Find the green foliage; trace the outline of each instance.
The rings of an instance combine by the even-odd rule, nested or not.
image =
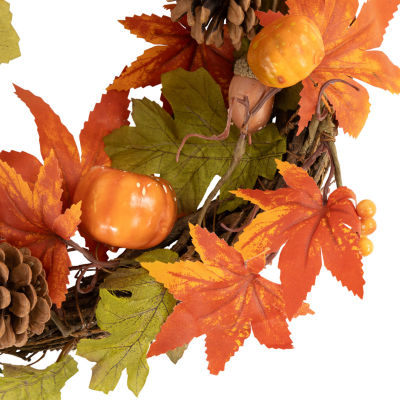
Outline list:
[[[184,353],[188,347],[188,344],[184,344],[186,345],[181,346],[169,351],[166,353],[170,360],[175,364],[181,359]]]
[[[187,134],[194,133],[210,136],[222,132],[226,126],[227,114],[219,87],[205,69],[199,69],[193,73],[179,69],[162,75],[163,94],[168,100],[174,112],[174,119],[157,104],[147,99],[133,101],[133,117],[136,127],[122,127],[105,138],[105,150],[112,160],[113,167],[144,174],[158,173],[170,182],[176,192],[180,211],[189,212],[196,210],[209,184],[215,175],[222,176],[229,167],[239,135],[238,129],[232,125],[230,136],[227,140],[219,142],[193,138],[186,143],[181,154],[179,164],[175,159],[177,150],[182,140]],[[247,147],[244,157],[230,180],[222,187],[220,199],[231,197],[229,190],[253,187],[258,176],[272,178],[276,172],[275,158],[279,158],[286,150],[286,144],[273,123],[252,136],[253,145]],[[234,209],[242,200],[236,199],[223,204],[219,211]]]
[[[77,354],[97,363],[93,368],[90,388],[107,393],[115,388],[123,370],[127,369],[129,389],[137,396],[144,385],[149,370],[146,358],[149,346],[154,339],[168,315],[172,312],[176,302],[163,286],[150,277],[147,271],[141,268],[120,268],[106,279],[100,290],[100,300],[96,312],[97,321],[100,328],[110,333],[108,337],[100,339],[83,339],[78,345]],[[174,262],[178,258],[176,254],[168,250],[157,250],[135,259],[139,261],[153,261]]]
[[[297,109],[301,98],[300,93],[303,88],[302,82],[300,82],[295,85],[287,88],[278,93],[275,98],[275,107],[276,107],[284,111],[293,111]]]
[[[40,370],[27,366],[19,366],[7,364],[3,364],[3,372],[4,377],[0,379],[0,399],[5,400],[60,400],[61,396],[60,389],[64,386],[66,381],[78,371],[77,362],[70,356],[66,356],[60,361],[51,365],[44,370]]]
[[[20,56],[20,50],[18,45],[19,39],[18,35],[11,24],[12,16],[9,5],[5,0],[0,0],[0,63],[7,63],[11,60],[15,58]]]

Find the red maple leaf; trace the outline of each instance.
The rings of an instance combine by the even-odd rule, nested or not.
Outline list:
[[[353,79],[358,79],[377,87],[388,90],[392,93],[400,93],[400,68],[394,65],[383,52],[373,50],[381,45],[386,27],[400,3],[400,0],[368,0],[362,7],[356,19],[356,15],[359,5],[358,0],[287,0],[289,14],[307,16],[315,22],[322,34],[325,50],[325,57],[321,63],[303,82],[299,113],[300,117],[298,134],[305,128],[315,112],[319,91],[322,85],[330,79],[341,79],[348,82],[357,87],[358,91],[342,83],[337,83],[328,87],[325,92],[334,108],[339,125],[346,132],[355,137],[359,135],[366,121],[370,110],[369,97],[367,90]],[[261,12],[257,12],[261,24],[265,25],[271,21],[271,16]]]
[[[182,301],[168,318],[149,350],[148,356],[157,355],[187,344],[195,337],[205,334],[210,373],[216,374],[224,368],[225,364],[243,343],[252,331],[260,343],[272,348],[293,348],[284,310],[284,304],[280,286],[261,277],[256,270],[249,268],[241,252],[199,226],[190,225],[190,231],[194,245],[203,262],[182,261],[174,263],[165,264],[161,262],[143,262],[142,266],[157,280],[162,283],[176,298]],[[298,309],[300,314],[312,313],[305,303]]]
[[[50,151],[49,155],[45,160],[44,165],[40,167],[35,184],[31,188],[24,178],[5,162],[0,160],[0,235],[14,245],[21,247],[29,247],[33,255],[41,259],[47,276],[50,298],[59,307],[65,298],[70,262],[65,244],[61,239],[69,239],[75,232],[80,221],[80,204],[75,204],[63,211],[63,205],[61,201],[62,189],[62,176],[54,152]]]
[[[154,86],[161,83],[161,74],[180,68],[190,71],[194,71],[201,67],[205,68],[220,86],[225,99],[227,99],[230,81],[233,75],[234,49],[227,33],[225,36],[224,45],[219,48],[197,43],[191,36],[190,28],[183,17],[179,22],[173,22],[168,16],[142,15],[127,18],[121,22],[130,32],[151,43],[158,45],[147,50],[133,62],[130,66],[125,68],[108,89],[125,90],[132,88],[144,87],[148,85]]]
[[[38,130],[42,157],[46,159],[53,152],[61,172],[60,189],[62,193],[62,209],[65,210],[71,206],[75,188],[80,178],[94,165],[109,165],[110,161],[104,150],[103,137],[115,129],[128,124],[129,104],[127,91],[109,91],[104,95],[91,113],[80,134],[82,157],[79,156],[79,152],[73,136],[63,124],[60,119],[44,101],[30,92],[15,85],[17,95],[29,108],[35,118]],[[53,252],[57,257],[57,271],[61,274],[57,277],[55,271],[48,277],[54,282],[59,279],[58,283],[49,283],[52,288],[50,293],[54,302],[59,305],[64,297],[67,280],[67,273],[70,262],[64,242],[53,240],[53,235],[51,240],[47,237],[42,241],[37,240],[30,245],[26,244],[41,260],[49,271]],[[24,152],[8,152],[2,151],[0,155],[0,159],[13,169],[28,186],[32,190],[37,185],[41,163],[33,156]],[[98,258],[106,259],[106,248],[93,241],[90,237],[82,233],[85,237],[89,248],[96,249]],[[19,229],[19,225],[13,225],[18,219],[9,219],[4,209],[0,218],[0,223],[4,223],[10,228]],[[13,245],[21,245],[22,241],[26,241],[13,236],[4,236]],[[4,180],[5,187],[0,189],[10,190],[11,185]],[[35,235],[35,228],[32,226],[27,230]],[[13,206],[7,203],[12,216]],[[24,221],[23,230],[27,227]],[[64,268],[59,267],[63,262]]]
[[[242,252],[253,268],[262,268],[265,264],[265,254],[278,252],[283,245],[279,260],[283,296],[289,318],[295,314],[313,285],[322,265],[321,252],[326,267],[340,282],[355,294],[362,297],[364,283],[360,251],[358,245],[361,226],[353,202],[355,195],[349,188],[341,187],[334,191],[325,204],[320,190],[313,179],[301,168],[289,163],[276,160],[279,169],[288,187],[272,191],[241,189],[234,192],[237,196],[255,203],[263,210],[241,234],[235,247]]]

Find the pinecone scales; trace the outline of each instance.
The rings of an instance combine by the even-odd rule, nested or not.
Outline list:
[[[46,323],[50,318],[50,314],[51,302],[48,291],[48,287],[45,276],[45,272],[40,261],[31,255],[29,249],[23,248],[19,249],[4,242],[0,244],[0,349],[8,348],[13,346],[20,347],[25,345],[29,337],[35,334],[42,334]]]
[[[191,27],[191,36],[199,43],[213,44],[218,47],[223,46],[223,29],[225,24],[227,25],[230,37],[235,48],[239,49],[241,45],[241,40],[244,35],[251,39],[255,36],[255,28],[258,22],[255,11],[260,9],[262,0],[167,0],[170,1],[176,1],[176,6],[172,9],[171,14],[172,20],[176,21],[186,14],[188,23]]]

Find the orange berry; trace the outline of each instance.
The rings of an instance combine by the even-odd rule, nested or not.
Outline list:
[[[359,243],[360,253],[361,251],[362,256],[367,256],[372,253],[373,249],[373,245],[372,241],[368,238],[364,236],[361,236]]]
[[[372,218],[367,218],[365,219],[361,219],[361,234],[364,235],[369,235],[373,233],[376,229],[376,221]]]
[[[359,216],[364,219],[369,218],[374,216],[376,212],[376,207],[374,203],[370,200],[363,200],[357,204],[356,211]]]

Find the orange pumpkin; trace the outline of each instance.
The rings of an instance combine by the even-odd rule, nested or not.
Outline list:
[[[325,56],[324,46],[321,34],[315,23],[309,17],[294,15],[288,15],[274,21],[263,28],[253,39],[250,45],[247,57],[248,63],[253,73],[264,85],[279,88],[289,87],[306,78],[321,62]]]
[[[177,211],[176,197],[172,188],[166,180],[157,177],[128,172],[106,167],[95,166],[79,181],[74,197],[74,202],[82,201],[81,210],[82,208],[81,223],[84,231],[88,233],[96,240],[116,247],[136,249],[146,249],[157,245],[167,237],[176,221]]]

